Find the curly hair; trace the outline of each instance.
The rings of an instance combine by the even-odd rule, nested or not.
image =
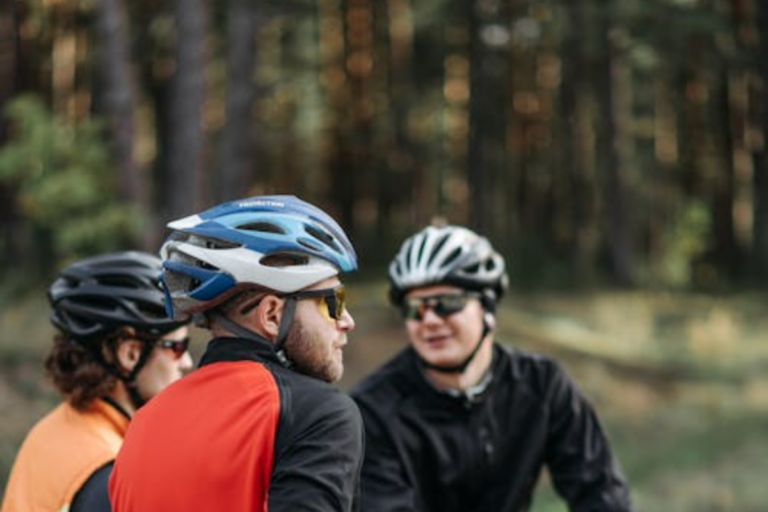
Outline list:
[[[45,361],[45,368],[54,385],[60,394],[77,410],[84,410],[97,398],[110,394],[118,384],[118,377],[107,369],[104,363],[111,364],[116,364],[116,348],[119,338],[115,335],[96,345],[104,362],[98,360],[96,354],[77,341],[72,340],[60,333],[54,336],[54,346]]]

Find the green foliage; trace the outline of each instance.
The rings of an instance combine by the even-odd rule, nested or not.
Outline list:
[[[87,255],[96,252],[117,249],[134,239],[138,231],[140,215],[132,207],[119,201],[108,153],[103,140],[101,123],[91,118],[76,125],[70,125],[52,115],[38,98],[31,96],[20,96],[8,105],[7,112],[13,127],[12,139],[0,149],[0,180],[10,185],[15,193],[17,203],[16,207],[37,234],[36,248],[52,246],[54,262]]]
[[[660,271],[663,281],[674,286],[688,286],[693,284],[694,278],[692,274],[692,262],[696,261],[707,250],[711,221],[711,212],[706,205],[699,201],[691,201],[670,224],[665,233],[666,238],[664,255]]]

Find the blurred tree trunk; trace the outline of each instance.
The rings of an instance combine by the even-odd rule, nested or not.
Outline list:
[[[508,6],[506,0],[491,0],[487,2],[468,2],[470,25],[470,59],[469,139],[467,153],[467,164],[471,206],[470,215],[470,224],[484,234],[493,237],[500,222],[500,211],[497,199],[499,184],[497,178],[507,172],[506,145],[506,109],[510,79],[509,72],[509,57]]]
[[[174,7],[176,26],[175,70],[170,87],[168,130],[167,195],[162,199],[167,208],[164,213],[167,221],[197,211],[207,198],[201,196],[204,145],[202,119],[205,96],[205,45],[207,36],[208,14],[206,0],[175,0]]]
[[[120,197],[140,206],[142,211],[146,211],[148,186],[134,156],[135,132],[134,116],[137,106],[134,78],[132,70],[128,31],[129,26],[125,6],[122,0],[100,0],[96,5],[96,23],[97,45],[99,49],[104,115],[107,120],[109,139],[112,144],[113,158],[119,178]]]
[[[721,69],[717,84],[713,85],[714,116],[717,123],[708,124],[709,129],[715,131],[711,135],[715,148],[714,160],[719,163],[711,173],[711,181],[714,257],[718,267],[726,271],[729,276],[733,276],[739,270],[740,264],[739,252],[735,234],[733,213],[734,209],[735,188],[736,188],[733,162],[734,148],[732,114],[731,112],[728,69]]]
[[[372,153],[372,162],[375,175],[375,223],[372,229],[367,230],[371,233],[369,245],[379,249],[370,251],[371,255],[369,262],[382,263],[393,251],[385,241],[394,239],[392,232],[397,222],[393,217],[398,199],[404,197],[403,190],[409,190],[400,182],[404,175],[398,167],[398,159],[395,155],[401,156],[397,135],[398,117],[395,112],[396,100],[392,92],[398,81],[392,76],[398,73],[395,63],[395,50],[403,51],[402,44],[410,45],[410,8],[407,1],[397,0],[391,2],[374,2],[372,6],[374,23],[373,32],[373,60],[384,63],[377,74],[377,94],[381,102],[380,110],[385,114],[376,116],[375,138]],[[407,89],[410,84],[409,76],[403,76],[403,86]],[[410,52],[406,49],[405,54],[398,56],[409,61]],[[398,30],[398,26],[409,27],[404,30]]]
[[[754,211],[753,228],[753,265],[757,274],[764,282],[768,280],[768,5],[764,2],[756,2],[754,7],[757,11],[756,33],[759,41],[753,55],[757,73],[760,78],[752,87],[753,116],[751,122],[753,129],[759,134],[760,142],[756,142],[753,160]]]
[[[0,78],[0,143],[1,148],[8,138],[8,121],[4,112],[9,102],[17,91],[17,74],[19,62],[18,29],[16,7],[20,4],[13,0],[0,0]],[[16,242],[19,237],[13,236],[19,221],[14,208],[15,203],[10,188],[0,183],[0,233],[2,233],[2,242],[0,242],[0,268],[13,266],[20,261],[19,248]]]
[[[602,53],[598,59],[597,80],[595,87],[596,96],[599,100],[597,117],[600,121],[598,129],[598,147],[597,154],[601,156],[598,166],[602,175],[603,183],[603,195],[602,222],[607,228],[605,241],[612,277],[615,283],[621,286],[630,286],[634,284],[634,257],[632,249],[632,236],[633,232],[629,216],[632,207],[629,203],[630,199],[626,175],[628,162],[623,161],[620,149],[625,142],[623,138],[623,128],[620,124],[620,109],[624,107],[616,87],[623,83],[618,80],[621,65],[613,38],[616,34],[611,21],[612,0],[604,0],[600,2],[601,10],[598,16],[599,23],[597,29],[599,44]]]
[[[590,236],[594,198],[591,173],[593,152],[590,142],[590,119],[589,110],[586,104],[589,77],[587,73],[588,67],[585,51],[584,33],[587,26],[583,0],[573,0],[567,4],[566,10],[569,23],[560,56],[563,68],[561,88],[561,108],[565,125],[564,134],[560,141],[564,149],[562,163],[567,170],[565,187],[568,187],[565,217],[569,230],[571,263],[577,275],[581,275],[589,270],[593,262],[590,240]]]
[[[222,131],[217,171],[214,175],[214,187],[217,203],[246,195],[248,187],[248,176],[253,164],[252,148],[254,135],[252,129],[254,125],[252,115],[255,93],[254,79],[255,49],[255,34],[257,23],[257,13],[259,2],[252,0],[230,0],[227,15],[227,44],[226,121]]]
[[[329,198],[339,212],[338,216],[340,224],[346,229],[350,228],[353,212],[350,206],[354,200],[354,183],[356,179],[355,169],[350,167],[345,141],[344,125],[346,121],[350,98],[349,84],[346,68],[347,55],[345,49],[347,38],[347,31],[345,26],[346,2],[339,0],[318,0],[319,17],[319,49],[323,75],[329,125],[324,134],[326,138],[323,167],[327,170],[332,185],[329,190]]]
[[[18,68],[18,31],[16,15],[16,8],[17,2],[13,0],[0,0],[0,75],[2,79],[0,83],[0,146],[7,138],[8,123],[4,111],[10,100],[16,92],[16,80]]]
[[[372,145],[372,120],[374,112],[371,97],[373,62],[372,46],[373,37],[372,0],[349,0],[342,3],[341,9],[345,36],[345,62],[346,86],[342,92],[346,97],[335,95],[341,116],[338,120],[336,141],[339,147],[333,167],[332,183],[343,226],[351,231],[354,236],[364,237],[361,228],[369,215],[362,216],[358,214],[371,207],[372,185],[368,185],[369,173],[364,172],[370,160],[370,149]]]

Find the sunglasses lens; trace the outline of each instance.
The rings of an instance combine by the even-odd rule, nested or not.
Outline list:
[[[416,320],[420,321],[423,317],[424,301],[417,299],[407,299],[403,304],[403,315],[405,319],[410,320]]]
[[[447,294],[429,297],[406,299],[403,308],[404,317],[408,320],[415,320],[422,321],[427,309],[431,309],[435,314],[441,318],[445,318],[462,310],[466,305],[470,296],[463,294]]]
[[[333,292],[333,294],[324,295],[323,297],[330,317],[335,320],[340,320],[344,314],[345,308],[345,292],[343,288],[336,288]]]
[[[336,309],[334,317],[336,320],[340,320],[346,310],[346,301],[345,292],[344,288],[338,288],[335,293],[336,303]]]
[[[187,343],[183,341],[179,342],[177,342],[173,344],[172,350],[176,356],[181,357],[187,350]]]
[[[467,297],[463,295],[445,295],[438,298],[435,302],[433,309],[437,315],[443,318],[458,312],[462,310],[467,303]]]
[[[181,358],[186,351],[187,351],[190,339],[188,337],[181,340],[161,340],[157,343],[162,347],[171,350],[177,358]]]

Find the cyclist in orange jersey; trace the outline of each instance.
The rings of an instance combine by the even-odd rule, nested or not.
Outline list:
[[[65,268],[49,289],[52,322],[57,329],[52,349],[45,362],[46,371],[65,400],[35,424],[23,442],[13,466],[5,492],[1,512],[108,512],[110,508],[107,491],[107,483],[114,459],[133,415],[143,404],[193,366],[188,350],[188,322],[168,319],[165,309],[164,297],[158,278],[161,269],[158,257],[139,252],[119,252],[104,254],[79,261]]]

